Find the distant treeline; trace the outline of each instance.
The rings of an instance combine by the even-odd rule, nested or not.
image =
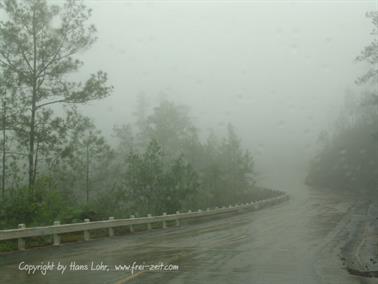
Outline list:
[[[364,48],[356,60],[367,63],[368,71],[357,79],[356,83],[363,88],[362,94],[357,96],[350,93],[346,98],[344,109],[337,122],[334,130],[330,132],[323,131],[319,137],[319,141],[322,145],[321,150],[313,160],[307,178],[307,183],[312,186],[351,191],[358,192],[376,192],[378,185],[378,76],[378,70],[376,67],[378,63],[378,11],[367,13],[367,15],[372,21],[374,27],[372,33],[374,37],[372,42]]]
[[[321,136],[322,150],[314,159],[311,164],[309,173],[307,177],[307,184],[314,186],[349,191],[376,191],[378,184],[378,113],[376,107],[358,107],[359,113],[350,116],[351,120],[345,119],[344,125],[332,134],[328,134],[324,131]]]
[[[53,167],[41,167],[32,192],[27,186],[8,188],[0,210],[1,227],[13,227],[19,223],[27,223],[28,225],[49,224],[58,219],[62,222],[80,221],[85,218],[96,220],[112,216],[125,218],[131,215],[144,216],[148,214],[174,213],[178,210],[196,209],[234,204],[246,201],[264,198],[274,193],[255,187],[254,161],[248,151],[243,150],[232,126],[228,125],[226,137],[220,138],[211,133],[204,143],[199,138],[198,131],[192,123],[187,109],[168,101],[163,101],[148,111],[145,99],[140,97],[136,113],[136,124],[116,127],[114,131],[117,144],[111,147],[100,133],[95,131],[93,127],[77,129],[76,143],[68,143],[65,152],[59,155]]]

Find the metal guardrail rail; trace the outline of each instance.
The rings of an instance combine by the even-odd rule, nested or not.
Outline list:
[[[180,226],[180,220],[203,217],[234,212],[241,212],[244,210],[256,210],[267,206],[276,204],[289,199],[288,194],[282,194],[272,198],[247,203],[232,205],[225,207],[212,209],[200,210],[193,212],[189,210],[188,212],[181,212],[177,211],[176,214],[168,214],[164,213],[159,216],[151,216],[149,213],[147,217],[134,217],[133,215],[127,219],[115,219],[109,216],[109,220],[97,221],[91,221],[85,218],[83,223],[61,224],[56,220],[52,226],[34,227],[27,228],[24,224],[19,224],[17,229],[0,230],[0,241],[16,239],[18,240],[18,250],[25,250],[25,238],[53,235],[53,245],[57,246],[61,244],[60,234],[79,232],[83,232],[83,237],[85,241],[90,240],[90,231],[100,229],[108,229],[108,234],[110,237],[114,236],[114,228],[117,227],[130,226],[130,232],[134,232],[133,225],[145,224],[148,230],[152,229],[151,223],[162,223],[162,228],[167,228],[167,221],[176,221],[176,226]]]

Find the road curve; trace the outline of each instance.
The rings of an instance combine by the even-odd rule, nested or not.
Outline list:
[[[184,225],[179,228],[170,228],[99,240],[64,245],[60,247],[48,247],[0,255],[0,283],[40,284],[47,283],[165,283],[176,284],[213,283],[296,284],[338,283],[342,284],[357,283],[378,283],[375,279],[364,279],[349,275],[343,267],[339,254],[345,238],[345,228],[355,204],[354,199],[306,189],[294,194],[290,201],[262,210],[196,224]],[[44,264],[49,263],[68,265],[74,262],[78,265],[87,265],[89,270],[70,271],[68,266],[63,274],[55,269],[43,275],[38,270],[34,275],[19,270],[19,264]],[[115,265],[134,263],[139,264],[175,264],[180,268],[176,271],[123,271],[115,271]],[[102,263],[109,266],[105,271],[90,271],[92,261],[94,265]]]

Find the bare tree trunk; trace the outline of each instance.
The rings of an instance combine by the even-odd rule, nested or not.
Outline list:
[[[33,190],[32,188],[34,184],[34,153],[35,131],[35,120],[36,112],[37,90],[37,69],[36,71],[37,65],[37,41],[36,37],[35,16],[35,12],[33,12],[33,55],[34,53],[33,60],[33,78],[32,94],[31,117],[30,125],[29,142],[29,188]]]
[[[33,188],[32,187],[34,184],[34,150],[35,130],[35,110],[32,109],[31,121],[30,125],[29,144],[29,188]]]
[[[6,163],[6,103],[7,102],[3,101],[3,115],[2,119],[3,133],[3,138],[2,161],[2,179],[1,184],[2,194],[2,198],[4,201],[5,193],[5,181],[6,167],[5,169]]]
[[[87,142],[86,149],[86,202],[88,205],[89,199],[89,142]]]
[[[37,174],[38,159],[39,145],[40,144],[39,141],[37,141],[36,146],[35,152],[34,165],[33,177],[33,181],[35,182]]]

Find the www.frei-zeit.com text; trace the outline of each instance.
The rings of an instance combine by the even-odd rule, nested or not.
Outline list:
[[[131,272],[132,275],[137,272],[146,271],[154,272],[167,271],[178,271],[180,266],[173,264],[166,264],[162,263],[154,264],[139,264],[135,262],[128,264],[109,265],[102,262],[96,262],[92,261],[88,264],[80,264],[73,261],[67,264],[59,262],[49,261],[46,263],[42,262],[39,264],[29,264],[25,262],[20,262],[17,268],[21,271],[24,271],[28,274],[39,274],[45,275],[49,272],[53,271],[57,271],[63,274],[68,271],[72,272],[83,271],[88,271],[109,272],[113,271],[126,272]]]

